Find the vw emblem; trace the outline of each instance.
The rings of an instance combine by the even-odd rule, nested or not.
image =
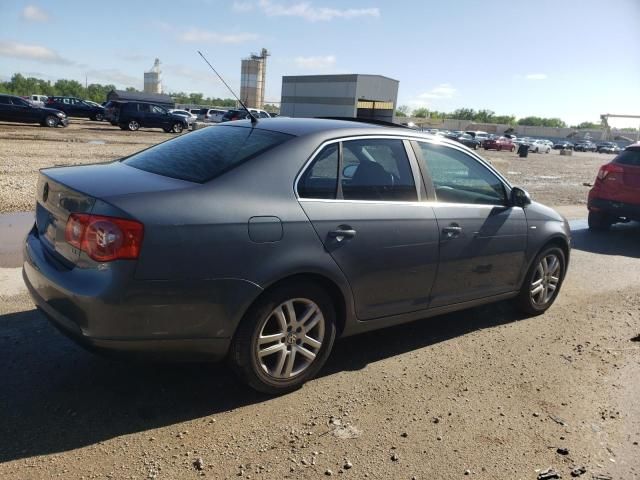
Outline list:
[[[46,202],[48,198],[49,192],[49,185],[48,183],[49,182],[45,183],[43,190],[42,199],[43,197],[43,202]]]

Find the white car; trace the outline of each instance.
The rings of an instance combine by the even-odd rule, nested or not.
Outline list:
[[[548,153],[550,152],[552,147],[547,143],[543,140],[534,140],[529,143],[529,150],[534,153]]]
[[[169,112],[172,113],[179,115],[184,116],[186,120],[188,125],[190,126],[197,120],[197,116],[190,112],[190,111],[179,109],[170,109]]]
[[[230,109],[221,107],[219,108],[205,108],[201,109],[197,117],[200,121],[208,122],[220,123],[225,113]]]
[[[47,102],[48,100],[48,96],[44,95],[33,94],[29,96],[29,98],[30,102],[35,105],[43,107]]]

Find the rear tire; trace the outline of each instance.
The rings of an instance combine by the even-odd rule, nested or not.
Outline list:
[[[231,346],[229,358],[233,368],[248,385],[257,390],[272,395],[282,394],[298,389],[308,380],[315,376],[326,361],[331,351],[336,335],[335,308],[329,295],[316,284],[306,280],[281,285],[265,293],[246,313],[237,330]]]
[[[539,315],[545,312],[554,302],[559,292],[564,279],[566,268],[566,262],[565,255],[562,249],[556,246],[547,246],[538,254],[527,273],[519,294],[516,298],[517,307],[524,313],[531,316]]]
[[[127,127],[129,131],[135,131],[139,130],[140,126],[139,122],[136,120],[133,119],[128,122]]]
[[[611,226],[614,222],[611,216],[603,212],[589,211],[588,218],[588,224],[589,230],[596,231],[607,231]]]
[[[95,115],[93,120],[97,121],[101,121],[104,120],[104,115],[100,113],[99,113]]]

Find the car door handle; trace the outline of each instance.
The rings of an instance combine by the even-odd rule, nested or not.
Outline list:
[[[356,234],[356,230],[350,228],[346,226],[342,226],[337,229],[327,233],[329,237],[334,239],[339,242],[347,238],[353,238]]]
[[[459,226],[455,224],[451,225],[442,229],[442,233],[449,239],[453,238],[457,238],[462,232],[462,227]]]

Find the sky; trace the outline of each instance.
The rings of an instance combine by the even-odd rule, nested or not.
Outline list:
[[[241,59],[266,47],[271,53],[267,63],[266,102],[279,102],[282,75],[353,73],[385,75],[400,81],[398,104],[444,111],[460,108],[489,109],[500,115],[558,117],[573,125],[585,121],[599,122],[600,113],[640,114],[640,0],[245,0],[119,1],[102,2],[81,0],[0,0],[0,80],[7,80],[14,72],[54,80],[61,78],[142,88],[143,72],[151,68],[156,57],[160,58],[164,91],[202,92],[206,96],[231,97],[196,52],[201,49],[230,85],[239,92]],[[610,125],[638,127],[640,120],[611,120]]]

